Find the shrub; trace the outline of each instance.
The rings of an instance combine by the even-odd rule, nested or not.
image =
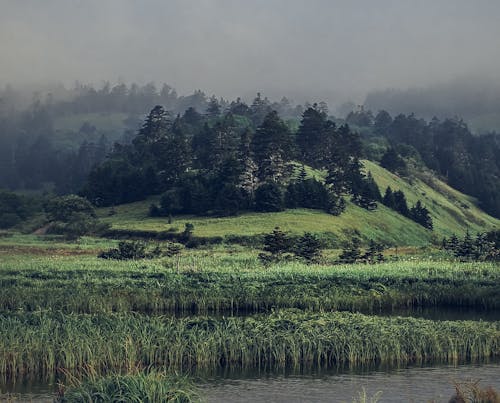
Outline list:
[[[133,259],[141,259],[146,257],[146,243],[139,241],[122,241],[118,243],[118,248],[114,248],[107,251],[103,252],[98,255],[99,258],[108,259],[126,260]]]

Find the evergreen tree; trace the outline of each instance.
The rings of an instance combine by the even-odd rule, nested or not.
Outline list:
[[[389,208],[394,209],[395,209],[395,202],[394,195],[392,190],[389,185],[386,189],[384,196],[382,200],[382,203]]]
[[[283,260],[286,256],[286,254],[290,252],[292,245],[291,239],[278,227],[276,227],[271,234],[265,235],[264,240],[264,253],[259,254],[260,260],[265,264],[276,262]]]
[[[220,115],[221,111],[220,105],[219,102],[215,96],[211,96],[209,100],[206,113],[209,118],[216,118]]]
[[[375,242],[374,240],[370,240],[368,249],[366,251],[362,258],[368,263],[371,264],[379,263],[384,261],[383,250],[385,249],[383,244]]]
[[[280,185],[274,182],[263,183],[256,191],[255,196],[255,207],[256,211],[263,212],[274,212],[283,211],[285,206],[284,201],[284,193]]]
[[[404,216],[409,217],[410,213],[408,207],[405,195],[401,190],[400,190],[393,192],[394,204],[394,210],[398,212]]]
[[[326,114],[322,112],[314,104],[314,107],[308,109],[303,113],[299,129],[297,133],[297,144],[299,148],[301,156],[301,160],[307,164],[315,168],[321,168],[325,159],[326,134],[325,132],[327,127]]]
[[[432,219],[427,208],[423,205],[419,199],[416,204],[410,209],[409,216],[411,219],[424,227],[431,230],[433,229],[433,224]]]
[[[358,237],[353,237],[349,243],[344,247],[338,259],[338,263],[350,264],[355,263],[361,258],[361,248],[360,250],[361,241]]]
[[[261,182],[270,181],[281,183],[284,179],[286,171],[286,163],[290,156],[291,148],[291,134],[286,124],[281,120],[276,112],[272,110],[264,119],[263,123],[257,130],[253,138],[252,145],[252,149],[255,161],[259,167],[258,172],[258,177]]]
[[[321,258],[321,245],[320,241],[318,237],[306,231],[303,236],[299,238],[297,242],[294,250],[294,254],[298,257],[303,259],[309,263],[318,263]]]
[[[396,173],[404,174],[406,171],[406,165],[405,161],[401,158],[394,148],[390,147],[384,154],[380,162],[380,165],[390,171]]]

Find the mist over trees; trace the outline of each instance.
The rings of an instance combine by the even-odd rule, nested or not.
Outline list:
[[[413,113],[417,116],[429,120],[436,116],[440,119],[458,117],[464,119],[475,131],[483,133],[500,129],[500,86],[497,81],[465,76],[462,80],[457,79],[447,83],[437,84],[428,87],[403,89],[389,89],[370,92],[366,97],[364,104],[366,108],[374,111],[385,110],[393,115]]]
[[[413,166],[406,161],[417,162],[434,171],[459,190],[477,197],[482,208],[492,215],[500,216],[500,142],[498,134],[473,135],[467,125],[459,118],[425,120],[413,114],[392,115],[385,110],[375,112],[367,108],[355,108],[346,113],[345,119],[330,116],[326,103],[296,105],[285,97],[273,102],[259,93],[248,103],[241,98],[229,101],[197,91],[189,95],[180,95],[170,86],[110,84],[105,82],[100,88],[79,84],[69,91],[54,86],[56,96],[48,92],[34,94],[28,107],[22,107],[18,100],[24,97],[9,87],[0,92],[0,187],[15,190],[42,190],[62,194],[84,192],[95,204],[108,205],[142,199],[153,194],[167,193],[158,207],[157,214],[177,212],[232,214],[247,208],[278,211],[290,206],[320,208],[339,215],[345,207],[344,197],[349,196],[358,205],[371,210],[382,199],[372,178],[361,173],[360,158],[373,159],[399,175],[412,175]],[[325,184],[300,172],[301,164],[326,171]],[[113,120],[116,126],[105,130],[99,119]],[[73,128],[66,128],[61,123],[73,122]]]

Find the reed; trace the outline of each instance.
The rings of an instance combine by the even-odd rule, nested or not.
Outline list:
[[[220,318],[201,316],[176,319],[171,317],[134,314],[69,314],[45,312],[0,315],[0,373],[6,376],[41,375],[64,369],[77,373],[90,366],[100,373],[112,370],[128,371],[132,369],[152,367],[163,370],[176,371],[210,370],[222,367],[276,369],[288,367],[305,368],[340,366],[357,367],[376,364],[403,365],[410,363],[457,363],[463,361],[477,361],[500,356],[500,322],[438,321],[396,317],[372,317],[359,314],[334,312],[320,313],[285,310],[266,315]]]
[[[200,402],[199,396],[191,382],[184,377],[176,377],[153,371],[127,374],[112,374],[102,377],[94,376],[80,380],[75,380],[68,386],[60,385],[57,397],[54,401],[58,403],[82,403],[127,402],[183,403]]]
[[[0,311],[34,311],[40,309],[60,310],[69,313],[128,312],[158,313],[179,312],[183,313],[242,312],[256,313],[274,308],[294,308],[314,310],[357,310],[365,312],[409,307],[464,306],[492,309],[500,309],[500,266],[486,263],[416,262],[396,262],[379,265],[311,266],[291,262],[265,269],[252,257],[244,256],[182,258],[178,271],[173,260],[166,259],[149,262],[106,262],[90,257],[47,257],[8,259],[0,266]]]

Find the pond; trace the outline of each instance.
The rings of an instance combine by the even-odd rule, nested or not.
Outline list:
[[[447,402],[454,393],[454,382],[467,382],[480,380],[480,384],[484,387],[491,386],[497,390],[500,390],[500,364],[494,364],[426,367],[412,367],[393,370],[377,370],[362,372],[327,372],[312,374],[269,374],[240,377],[236,376],[215,377],[201,384],[200,391],[206,402],[233,402],[238,403],[249,402],[288,403],[311,402],[352,402],[353,397],[358,397],[365,390],[368,397],[373,397],[377,392],[381,393],[379,402],[427,402],[433,400],[437,402]]]
[[[500,362],[477,365],[414,367],[395,369],[376,369],[360,371],[342,371],[334,370],[311,373],[273,373],[243,372],[224,373],[198,379],[198,388],[205,403],[233,402],[237,403],[252,402],[285,403],[314,402],[349,402],[361,392],[366,391],[367,396],[373,397],[377,392],[381,393],[379,402],[427,402],[432,400],[436,402],[447,402],[454,393],[454,382],[474,382],[479,380],[483,387],[491,386],[500,391]],[[17,394],[15,402],[51,402],[56,383],[54,381],[36,382],[23,381],[15,384],[0,384],[1,393],[9,392]],[[0,394],[0,401],[7,395]]]

